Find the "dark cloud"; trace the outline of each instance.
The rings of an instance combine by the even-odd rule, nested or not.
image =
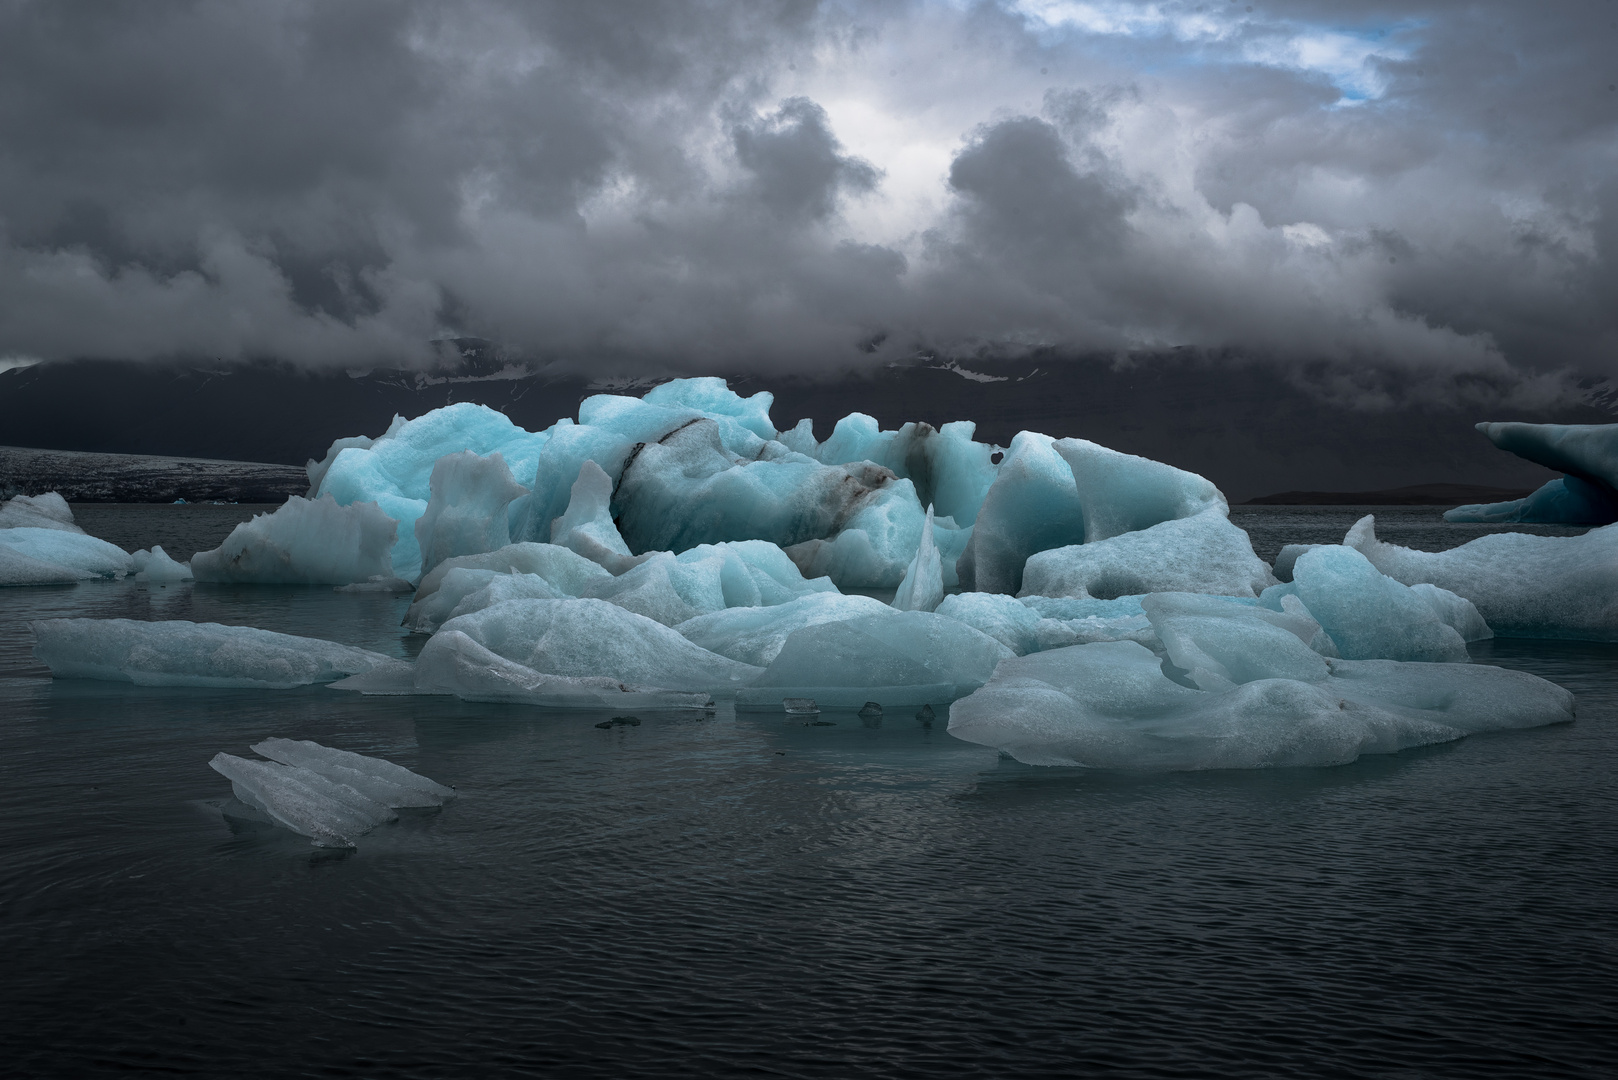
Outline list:
[[[478,333],[535,358],[634,367],[835,366],[883,361],[925,349],[962,354],[1050,346],[1127,355],[1176,346],[1275,364],[1324,392],[1371,404],[1392,393],[1554,395],[1561,371],[1618,374],[1618,91],[1618,5],[1412,2],[1224,4],[849,2],[533,3],[504,0],[140,4],[0,1],[0,357],[279,357],[306,364],[428,363],[434,337]]]

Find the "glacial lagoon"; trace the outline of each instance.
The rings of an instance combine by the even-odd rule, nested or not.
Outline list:
[[[1618,645],[1501,639],[1471,645],[1474,660],[1535,673],[1575,692],[1576,723],[1492,734],[1332,767],[1143,775],[1024,766],[904,712],[803,717],[718,710],[647,714],[639,722],[437,697],[364,697],[318,686],[272,693],[51,679],[31,655],[30,619],[82,616],[227,622],[334,640],[406,659],[424,640],[399,626],[409,596],[315,588],[186,584],[148,588],[128,579],[0,593],[0,945],[7,958],[0,1021],[9,1067],[23,1075],[673,1076],[1319,1075],[1324,1060],[1341,1076],[1601,1076],[1618,1050],[1611,930],[1618,894]],[[231,786],[206,763],[269,737],[299,738],[389,759],[457,789],[458,799],[375,829],[351,852],[319,850],[300,837],[227,815]],[[254,507],[89,506],[74,508],[85,529],[127,547],[205,550]],[[1337,541],[1367,507],[1234,507],[1231,514],[1267,561],[1286,543]],[[1500,527],[1443,523],[1438,507],[1376,507],[1381,539],[1435,551]]]

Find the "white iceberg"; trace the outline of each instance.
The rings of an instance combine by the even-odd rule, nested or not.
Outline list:
[[[125,619],[72,618],[35,621],[29,624],[35,635],[34,655],[58,678],[81,678],[134,683],[145,686],[185,686],[283,689],[332,681],[374,669],[409,670],[406,663],[360,648],[249,627],[179,621],[148,622]]]
[[[189,563],[195,579],[204,582],[343,585],[394,576],[390,555],[398,525],[372,501],[341,505],[327,494],[313,501],[294,496],[271,514],[261,514],[236,526],[219,548],[195,554]]]
[[[1434,601],[1443,602],[1442,598],[1426,596],[1379,572],[1357,549],[1341,546],[1322,546],[1303,555],[1295,563],[1292,587],[1298,598],[1333,641],[1340,656],[1351,660],[1379,659],[1465,663],[1468,658],[1465,637],[1441,617]],[[1477,617],[1476,610],[1466,613],[1456,605],[1453,616],[1468,621]],[[1459,597],[1452,598],[1460,605],[1468,603]]]
[[[149,584],[161,585],[194,580],[194,576],[188,563],[178,562],[169,557],[160,544],[151,549],[135,551],[132,556],[136,580]]]
[[[762,667],[774,660],[792,632],[821,623],[846,621],[863,616],[883,615],[890,609],[878,600],[861,595],[846,595],[831,591],[812,593],[779,605],[763,607],[732,607],[695,617],[673,627],[684,637],[703,648],[742,663]]]

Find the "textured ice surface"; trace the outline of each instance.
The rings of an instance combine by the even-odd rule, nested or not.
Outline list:
[[[1383,659],[1409,661],[1466,662],[1468,658],[1464,637],[1442,619],[1430,600],[1377,570],[1357,549],[1341,546],[1322,546],[1301,556],[1294,565],[1294,584],[1298,598],[1335,643],[1339,656],[1352,660]]]
[[[680,634],[703,648],[743,663],[762,667],[774,660],[790,634],[807,626],[887,613],[888,606],[870,597],[828,591],[808,594],[783,604],[766,607],[735,607],[695,617],[674,627]]]
[[[840,588],[898,588],[919,546],[926,516],[910,480],[899,480],[869,495],[832,539],[813,539],[787,548],[787,553],[807,577],[828,577]]]
[[[1275,581],[1267,565],[1254,554],[1247,534],[1228,520],[1223,506],[1213,506],[1193,516],[1162,522],[1141,530],[1114,535],[1103,540],[1042,551],[1028,558],[1021,589],[1025,595],[1115,597],[1161,591],[1195,591],[1252,598]]]
[[[188,563],[178,562],[169,557],[161,545],[154,545],[153,549],[136,551],[131,557],[136,573],[136,579],[145,583],[159,585],[193,580],[194,576]]]
[[[338,750],[309,741],[269,739],[251,748],[271,761],[265,763],[220,752],[209,765],[230,781],[237,798],[273,822],[326,847],[354,847],[354,840],[376,826],[397,818],[394,808],[439,806],[455,795],[454,790],[386,760]]]
[[[4,544],[0,544],[0,586],[50,585],[71,584],[98,576],[86,571],[30,557]]]
[[[478,568],[454,567],[443,576],[434,592],[413,602],[404,619],[404,625],[416,632],[431,633],[452,617],[473,612],[509,599],[559,599],[569,597],[540,575]]]
[[[178,621],[149,622],[123,619],[74,618],[30,622],[36,641],[33,654],[59,678],[84,678],[159,686],[246,687],[280,689],[330,681],[377,669],[408,669],[406,663],[359,648],[248,627]]]
[[[63,530],[55,527],[19,526],[0,530],[0,548],[36,563],[73,572],[82,577],[121,577],[135,569],[130,554],[108,542],[79,532]],[[29,564],[18,562],[18,566],[26,569]]]
[[[953,619],[922,611],[891,612],[810,626],[792,633],[761,676],[738,693],[738,706],[778,708],[786,697],[814,698],[822,708],[858,708],[871,700],[886,707],[948,702],[986,682],[998,662],[1013,655],[999,642]]]
[[[907,568],[891,605],[898,610],[934,611],[944,598],[943,561],[934,537],[934,510],[928,507],[916,554]]]
[[[1190,684],[1203,691],[1221,691],[1256,680],[1280,678],[1316,682],[1327,676],[1326,660],[1310,646],[1321,629],[1318,623],[1302,613],[1279,612],[1204,594],[1162,593],[1143,597],[1141,604],[1170,661]]]
[[[333,685],[337,688],[377,693],[451,694],[464,700],[509,703],[560,709],[684,709],[705,707],[711,700],[709,693],[640,688],[604,675],[570,676],[541,672],[494,652],[459,630],[446,627],[430,639],[420,654],[407,684],[361,676]]]
[[[338,439],[324,464],[310,463],[311,496],[331,494],[339,504],[374,502],[399,524],[392,555],[392,575],[413,580],[420,572],[421,555],[413,525],[429,505],[431,473],[439,458],[465,450],[482,457],[498,452],[515,478],[533,476],[539,457],[550,438],[550,432],[529,433],[511,422],[505,415],[480,405],[456,402],[409,421],[397,416],[387,432],[374,440]],[[578,472],[576,463],[568,481]]]
[[[52,491],[36,496],[18,495],[0,504],[0,530],[21,527],[43,528],[76,533],[84,532],[75,522],[69,504],[59,493]]]
[[[1342,764],[1368,753],[1387,753],[1492,729],[1527,727],[1572,720],[1574,703],[1569,692],[1528,674],[1478,665],[1416,664],[1381,661],[1324,660],[1325,678],[1260,678],[1218,690],[1200,690],[1170,679],[1157,655],[1132,642],[1089,644],[1037,653],[1003,662],[987,685],[951,707],[949,731],[960,738],[998,748],[1025,763],[1139,770],[1174,770]],[[1294,635],[1275,627],[1276,634],[1250,643],[1259,652]],[[1226,637],[1234,656],[1240,643]]]
[[[881,431],[875,418],[856,412],[838,421],[831,436],[818,447],[794,441],[791,445],[827,464],[844,464],[861,461],[873,462],[912,482],[921,503],[932,505],[939,516],[969,523],[975,518],[998,471],[991,458],[998,448],[972,440],[976,425],[969,421],[956,421],[935,429],[924,423],[906,423],[896,431]]]
[[[551,524],[551,543],[572,550],[615,574],[620,574],[637,563],[612,518],[610,504],[613,488],[612,480],[595,461],[584,461],[571,488],[567,510]]]
[[[512,572],[537,575],[547,580],[563,596],[581,596],[591,584],[612,577],[607,570],[566,548],[546,543],[521,542],[486,553],[449,558],[421,579],[417,589],[416,600],[418,604],[436,592],[447,574],[458,568],[491,570],[503,573]]]
[[[438,632],[459,631],[490,651],[538,673],[576,677],[602,676],[636,687],[728,694],[760,673],[758,668],[734,661],[702,648],[663,624],[600,599],[511,600],[449,620]]]
[[[1381,572],[1405,584],[1430,583],[1470,600],[1497,635],[1606,641],[1618,641],[1618,525],[1604,526],[1577,537],[1547,537],[1518,533],[1489,534],[1444,552],[1418,551],[1376,540],[1373,515],[1366,515],[1349,530],[1344,544],[1358,550]]]
[[[782,550],[769,542],[753,540],[699,546],[675,555],[668,552],[657,552],[616,578],[591,582],[584,595],[606,600],[671,627],[700,615],[732,607],[755,607],[782,604],[810,593],[837,591],[827,578],[806,579]]]
[[[278,584],[316,584],[341,585],[394,576],[390,553],[395,540],[396,522],[374,503],[342,505],[328,495],[312,501],[295,496],[271,514],[262,514],[236,526],[219,548],[195,554],[189,563],[197,581]],[[415,567],[406,572],[414,577]]]
[[[390,808],[438,806],[455,797],[455,790],[383,759],[327,747],[313,741],[272,738],[253,745],[251,749],[263,757],[281,764],[310,771],[353,788],[369,798]]]
[[[975,519],[973,533],[956,567],[962,589],[1015,594],[1023,587],[1024,563],[1037,552],[1084,542],[1083,511],[1071,468],[1055,449],[1053,438],[1024,430],[1014,438]]]
[[[1018,655],[1050,648],[1061,647],[1095,639],[1084,634],[1083,619],[1069,621],[1046,618],[1020,600],[1003,594],[973,592],[953,594],[945,598],[935,610],[938,614],[957,620],[995,639]],[[1137,631],[1146,626],[1146,620],[1137,611],[1128,630]]]
[[[430,478],[430,496],[426,510],[413,526],[421,557],[418,577],[426,574],[447,558],[494,551],[510,543],[508,506],[529,491],[515,482],[502,456],[498,452],[483,458],[468,451],[443,456],[434,464]]]
[[[1446,511],[1443,519],[1452,522],[1515,523],[1527,522],[1601,525],[1618,521],[1618,498],[1601,486],[1569,476],[1550,481],[1523,499],[1487,504],[1469,504]]]
[[[1203,477],[1157,461],[1115,451],[1083,439],[1067,438],[1055,441],[1053,448],[1072,469],[1082,515],[1083,543],[1090,544],[1171,521],[1215,511],[1220,516],[1228,515],[1228,503],[1216,487]]]

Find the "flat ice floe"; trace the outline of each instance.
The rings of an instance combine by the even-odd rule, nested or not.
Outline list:
[[[317,847],[354,848],[355,839],[379,825],[397,819],[396,808],[440,806],[455,796],[454,790],[386,760],[330,748],[314,742],[270,738],[251,747],[270,761],[258,761],[220,752],[210,762],[210,767],[230,780],[237,799],[273,823],[312,840]]]
[[[50,668],[54,677],[129,682],[145,686],[183,686],[282,689],[332,681],[363,672],[388,669],[408,671],[408,664],[364,649],[248,627],[181,621],[148,622],[125,619],[73,618],[30,622],[36,641],[33,654]]]

